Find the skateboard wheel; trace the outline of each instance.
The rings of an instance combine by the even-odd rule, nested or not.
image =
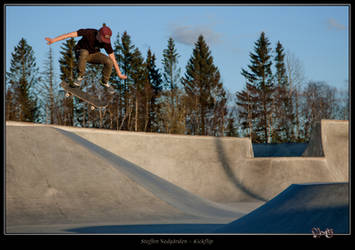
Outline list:
[[[95,110],[95,107],[93,106],[91,106],[91,110]]]

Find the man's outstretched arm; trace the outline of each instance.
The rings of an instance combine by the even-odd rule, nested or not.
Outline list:
[[[110,55],[109,53],[109,56],[113,62],[114,67],[116,71],[116,72],[120,79],[127,79],[127,76],[122,74],[120,70],[114,54],[115,53],[111,53]]]
[[[67,34],[61,35],[57,37],[52,39],[53,38],[50,38],[46,37],[45,40],[47,40],[47,44],[49,45],[55,42],[63,40],[68,38],[77,37],[78,35],[76,31],[74,32],[72,32]]]

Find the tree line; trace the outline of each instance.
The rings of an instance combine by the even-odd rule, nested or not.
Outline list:
[[[349,102],[347,93],[342,92],[324,82],[305,81],[300,61],[293,55],[285,52],[281,42],[277,42],[275,49],[271,49],[271,43],[263,31],[254,45],[254,49],[250,54],[250,64],[240,72],[245,79],[245,88],[232,94],[224,88],[219,70],[214,61],[211,51],[202,34],[197,38],[191,56],[186,65],[184,75],[179,66],[179,55],[172,37],[168,39],[166,47],[162,53],[162,69],[157,68],[155,55],[149,48],[145,56],[134,44],[126,31],[117,34],[113,47],[120,69],[128,78],[124,80],[119,79],[113,70],[110,81],[116,92],[110,97],[97,83],[101,76],[102,65],[87,64],[87,71],[82,86],[83,90],[95,96],[109,99],[108,108],[91,110],[90,105],[75,97],[66,97],[55,76],[53,53],[50,47],[42,73],[38,68],[32,48],[23,37],[13,51],[9,70],[6,74],[5,120],[24,121],[62,125],[120,130],[196,135],[250,137],[254,143],[304,142],[308,141],[313,123],[322,119],[348,119]],[[77,62],[74,53],[75,39],[65,40],[61,47],[59,63],[60,69],[60,81],[71,81],[76,78]]]

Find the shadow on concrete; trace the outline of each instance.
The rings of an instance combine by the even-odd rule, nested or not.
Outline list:
[[[267,211],[268,207],[263,207],[254,211],[247,215],[229,224],[217,229],[214,233],[228,233],[263,234],[267,233],[278,234],[311,234],[313,228],[318,228],[323,231],[331,228],[334,234],[349,234],[349,207],[345,205],[341,206],[338,206],[326,208],[315,208],[292,211],[278,212]]]
[[[235,186],[235,187],[243,192],[252,198],[265,202],[268,200],[265,198],[255,193],[248,188],[244,185],[241,182],[232,170],[233,166],[227,156],[224,149],[220,138],[216,137],[215,141],[216,143],[216,147],[219,159],[220,162],[226,175]]]
[[[313,228],[319,228],[323,231],[328,228],[333,230],[334,234],[345,234],[349,233],[349,211],[348,188],[348,183],[315,183],[313,184],[292,184],[281,193],[271,200],[248,214],[216,230],[215,233],[267,233],[284,234],[288,233],[297,234],[311,234]]]
[[[74,233],[85,234],[203,234],[210,233],[225,224],[148,224],[146,225],[115,225],[99,226],[95,226],[72,228],[65,231]]]

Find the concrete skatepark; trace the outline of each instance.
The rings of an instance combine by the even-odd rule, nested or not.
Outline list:
[[[247,138],[212,137],[141,133],[12,122],[6,122],[6,192],[5,231],[9,234],[27,233],[44,234],[100,233],[107,234],[246,234],[253,233],[270,234],[312,234],[312,227],[318,227],[322,230],[332,228],[335,234],[349,234],[349,202],[348,187],[349,180],[348,121],[323,120],[314,126],[310,142],[302,157],[254,157],[251,141]]]

